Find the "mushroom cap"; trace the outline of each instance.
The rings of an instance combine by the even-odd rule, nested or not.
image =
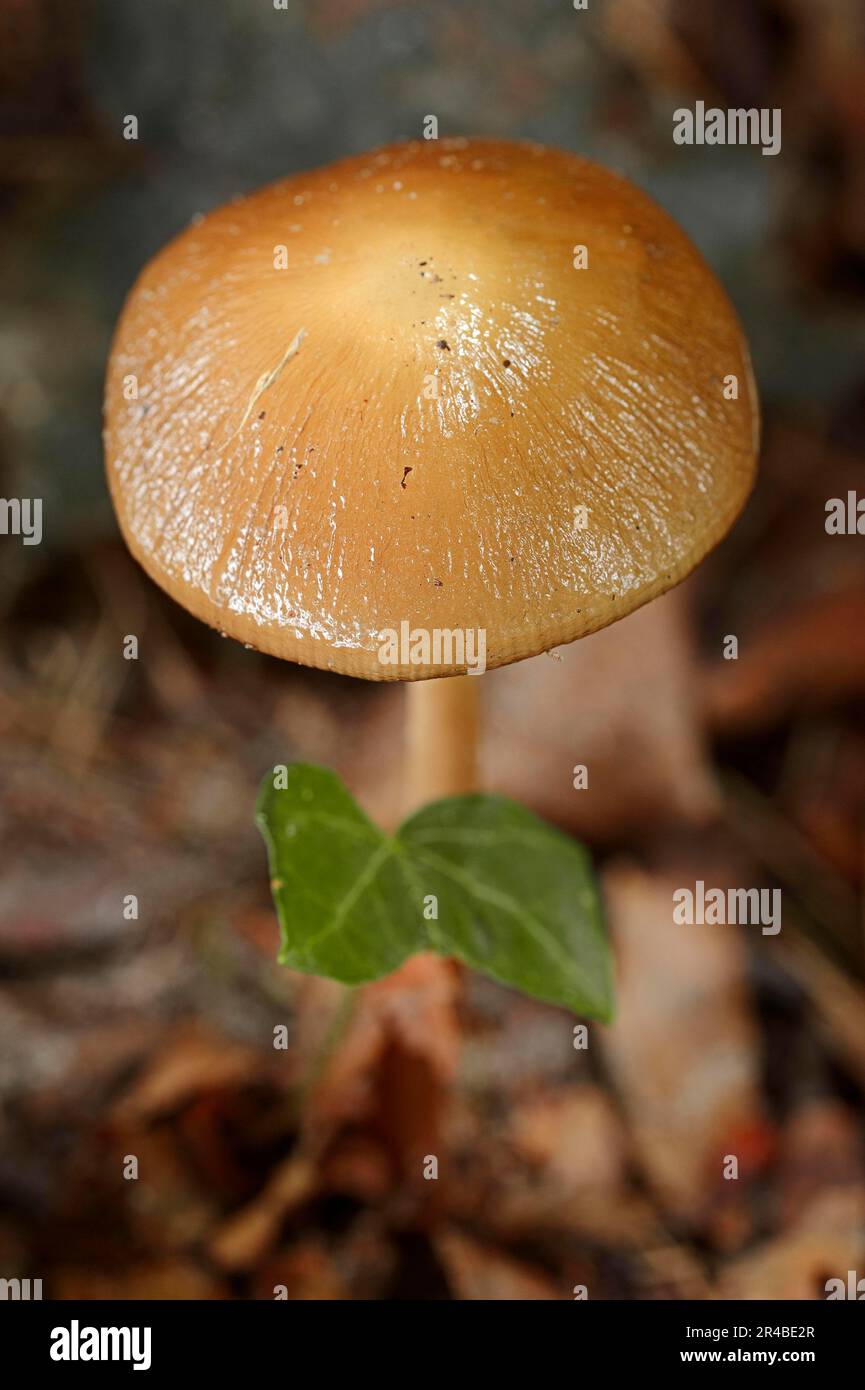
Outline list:
[[[488,668],[528,657],[601,628],[678,583],[727,532],[753,486],[759,411],[747,347],[734,311],[712,272],[672,219],[624,178],[575,155],[528,143],[457,139],[399,144],[278,182],[196,220],[145,267],[126,302],[112,348],[106,387],[105,446],[111,494],[126,542],[147,573],[183,606],[227,635],[278,657],[370,679],[416,679],[465,671],[453,633],[484,633]],[[443,635],[437,666],[414,664],[402,639],[418,632]]]

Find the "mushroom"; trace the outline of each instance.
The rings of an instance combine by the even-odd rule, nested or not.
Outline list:
[[[466,790],[474,786],[476,670],[519,661],[600,629],[679,583],[726,533],[745,502],[754,477],[759,415],[747,348],[735,313],[713,274],[676,224],[628,180],[575,155],[528,143],[459,139],[399,144],[283,180],[197,219],[145,267],[127,300],[113,343],[107,379],[105,442],[111,495],[127,546],[149,575],[181,605],[228,636],[277,657],[366,679],[409,681],[409,802]]]

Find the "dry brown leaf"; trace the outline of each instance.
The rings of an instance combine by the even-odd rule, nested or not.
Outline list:
[[[444,1267],[455,1297],[461,1300],[532,1301],[561,1299],[564,1294],[545,1273],[519,1261],[492,1246],[478,1242],[464,1234],[453,1230],[440,1233],[434,1241],[436,1251]]]
[[[111,1120],[119,1126],[134,1125],[163,1116],[182,1107],[202,1091],[216,1087],[242,1084],[263,1071],[265,1064],[262,1054],[254,1049],[235,1043],[196,1024],[183,1026],[169,1037],[159,1051],[150,1058],[142,1073],[112,1109]]]
[[[61,1266],[55,1269],[46,1281],[46,1296],[59,1300],[219,1300],[230,1296],[222,1282],[187,1261],[166,1259],[110,1271],[98,1271],[70,1266]]]
[[[703,1220],[724,1189],[739,1186],[722,1180],[723,1155],[759,1152],[758,1138],[766,1128],[759,1095],[757,1039],[746,990],[744,943],[738,927],[676,925],[673,919],[673,891],[699,879],[726,887],[723,877],[690,863],[675,876],[652,876],[624,863],[610,867],[603,881],[617,959],[618,1005],[615,1026],[602,1030],[602,1046],[631,1127],[635,1149],[651,1185],[671,1214],[695,1222]],[[740,1178],[746,1178],[748,1165],[740,1159]]]
[[[396,1176],[388,1155],[382,1144],[367,1134],[353,1133],[340,1137],[323,1162],[321,1173],[321,1187],[351,1195],[362,1201],[374,1204],[381,1200],[392,1187]]]
[[[488,673],[483,684],[488,713],[482,747],[482,785],[525,802],[541,815],[595,842],[666,820],[706,821],[718,809],[717,793],[703,747],[694,692],[695,660],[689,622],[687,584],[596,634],[563,648],[558,663],[543,656]],[[588,787],[575,790],[573,768],[580,763],[588,769]]]
[[[126,1216],[137,1239],[146,1247],[172,1253],[187,1249],[203,1237],[216,1220],[218,1209],[207,1190],[201,1187],[181,1156],[175,1134],[167,1128],[131,1131],[116,1138],[109,1162],[117,1175],[122,1174],[126,1158],[131,1155],[138,1160],[138,1178],[123,1181],[122,1191]]]
[[[350,1014],[310,1095],[306,1122],[313,1128],[321,1126],[330,1129],[345,1121],[366,1118],[377,1108],[377,1069],[389,1045],[396,1043],[427,1066],[441,1085],[449,1084],[455,1076],[460,1044],[456,1010],[458,979],[453,963],[429,952],[414,956],[390,976],[356,991]]]
[[[779,1170],[779,1205],[782,1224],[787,1228],[801,1224],[803,1212],[807,1212],[830,1189],[858,1192],[865,1210],[865,1151],[858,1119],[847,1105],[836,1099],[822,1098],[801,1105],[789,1119],[781,1135]]]
[[[545,1170],[545,1177],[554,1183],[560,1193],[588,1192],[600,1194],[619,1189],[625,1183],[626,1141],[621,1122],[607,1096],[596,1086],[585,1085],[560,1090],[519,1104],[511,1117],[510,1134],[515,1149],[531,1163]]]
[[[861,1087],[865,1087],[865,991],[860,984],[841,971],[830,958],[790,923],[779,939],[780,952],[786,968],[814,1003],[825,1040],[836,1056]]]
[[[649,1244],[639,1252],[637,1263],[637,1296],[641,1299],[681,1300],[686,1299],[708,1299],[711,1295],[710,1283],[696,1255],[688,1247],[665,1240],[657,1245]]]
[[[726,1269],[719,1284],[719,1295],[723,1298],[749,1298],[753,1300],[772,1300],[776,1298],[826,1298],[826,1279],[847,1279],[847,1269],[864,1269],[865,1239],[861,1228],[837,1226],[833,1224],[823,1229],[804,1229],[765,1244],[752,1254]]]
[[[821,595],[791,612],[774,615],[768,625],[741,642],[737,661],[715,660],[704,668],[702,701],[706,720],[712,729],[728,734],[768,727],[799,709],[814,709],[861,695],[865,688],[865,593],[858,589]]]
[[[234,1213],[222,1224],[208,1243],[208,1251],[215,1264],[227,1271],[238,1271],[252,1268],[275,1243],[285,1219],[295,1209],[311,1197],[317,1189],[318,1181],[317,1165],[304,1155],[293,1155],[274,1169],[264,1189],[253,1201]]]
[[[495,1238],[505,1241],[521,1238],[536,1240],[542,1237],[559,1246],[563,1236],[574,1236],[583,1241],[632,1250],[659,1240],[663,1233],[655,1209],[644,1196],[630,1189],[573,1192],[573,1188],[561,1188],[545,1178],[531,1184],[523,1174],[509,1173],[470,1210],[460,1209],[453,1213],[482,1224],[485,1231]]]
[[[309,1237],[270,1259],[256,1275],[253,1287],[253,1297],[265,1299],[281,1298],[290,1301],[330,1301],[347,1299],[351,1296],[338,1271],[335,1261],[321,1240]]]

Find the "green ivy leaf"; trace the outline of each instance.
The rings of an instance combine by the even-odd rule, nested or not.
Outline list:
[[[412,952],[430,949],[456,957],[481,972],[534,996],[608,1022],[612,1011],[612,969],[596,883],[587,851],[515,802],[500,796],[468,795],[431,803],[406,821],[393,836],[386,835],[367,818],[336,775],[325,768],[296,763],[263,779],[256,817],[267,846],[273,894],[282,930],[281,963],[355,985],[391,972]]]

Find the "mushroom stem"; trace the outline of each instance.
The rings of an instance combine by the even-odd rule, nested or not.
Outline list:
[[[429,801],[476,790],[477,781],[477,677],[465,675],[453,677],[408,682],[406,810],[412,812]]]

